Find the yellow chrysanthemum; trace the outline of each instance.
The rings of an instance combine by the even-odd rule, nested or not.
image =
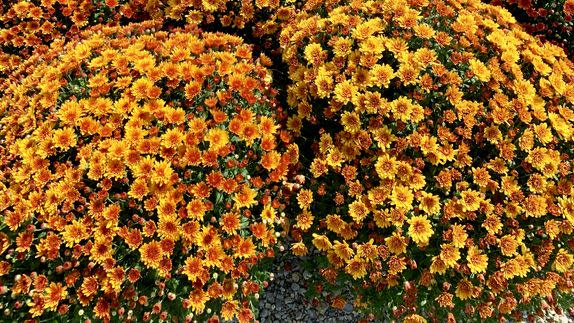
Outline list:
[[[346,272],[351,275],[354,279],[358,279],[364,277],[367,273],[367,267],[365,261],[357,257],[354,257],[348,262],[346,267],[345,268],[345,272]]]
[[[408,234],[414,242],[420,245],[426,245],[429,241],[430,237],[432,236],[434,232],[432,228],[431,223],[426,216],[414,216],[407,220],[409,225]]]
[[[229,142],[229,135],[227,131],[223,129],[219,128],[213,128],[208,131],[205,140],[209,142],[210,144],[209,150],[217,151],[221,148],[225,147]]]
[[[560,249],[555,257],[554,264],[553,262],[553,267],[557,271],[561,273],[565,272],[571,268],[573,263],[574,263],[574,257],[564,249]]]
[[[335,99],[339,102],[343,104],[346,104],[352,101],[357,94],[358,92],[358,87],[355,86],[351,81],[347,80],[344,81],[340,83],[338,83],[335,87],[334,93],[335,95]]]
[[[412,201],[413,203],[414,195],[408,187],[400,185],[396,185],[393,189],[392,193],[390,197],[391,199],[391,203],[397,207],[402,209],[409,210],[413,208]]]
[[[424,212],[429,215],[433,215],[439,213],[441,208],[440,207],[439,197],[430,193],[425,192],[421,192],[421,194],[419,200],[419,208]]]
[[[480,61],[476,59],[471,59],[469,62],[469,67],[472,72],[479,80],[483,82],[487,82],[490,80],[491,76],[490,72],[485,64]]]
[[[259,203],[255,199],[257,195],[257,191],[251,188],[247,185],[242,185],[240,189],[234,194],[233,199],[235,203],[235,207],[238,209],[243,208],[249,208]]]
[[[369,208],[363,202],[359,200],[356,200],[350,204],[349,205],[349,214],[353,219],[356,223],[360,223],[367,217],[370,212]]]
[[[468,266],[472,273],[485,273],[488,265],[488,256],[482,253],[478,247],[474,246],[468,250],[467,258]]]

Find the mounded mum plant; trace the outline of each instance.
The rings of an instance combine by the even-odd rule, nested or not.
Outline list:
[[[149,22],[125,27],[101,27],[92,29],[31,68],[27,75],[7,88],[0,101],[2,150],[0,168],[0,209],[2,220],[0,231],[0,301],[5,305],[4,315],[12,319],[47,319],[64,314],[68,319],[95,318],[105,320],[184,320],[218,318],[251,321],[254,315],[251,304],[267,278],[260,266],[262,258],[273,256],[278,234],[275,228],[284,207],[279,185],[298,156],[297,146],[286,143],[288,136],[282,136],[269,72],[241,38],[221,33],[201,33],[192,29],[176,30],[169,33],[157,31],[158,23]]]
[[[308,179],[299,192],[291,234],[296,240],[291,251],[300,256],[315,248],[321,252],[320,271],[327,284],[354,282],[357,306],[366,305],[368,311],[382,315],[387,308],[395,317],[413,320],[475,317],[483,319],[519,317],[526,308],[529,315],[548,307],[560,308],[563,298],[572,293],[574,209],[573,169],[574,99],[574,65],[557,46],[541,42],[524,32],[507,10],[472,0],[433,1],[421,0],[358,1],[330,1],[301,12],[283,28],[280,38],[284,62],[289,65],[288,103],[292,108],[287,127],[301,138],[301,167]],[[337,296],[333,305],[342,306],[345,300]]]

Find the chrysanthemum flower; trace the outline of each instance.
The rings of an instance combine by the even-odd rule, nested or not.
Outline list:
[[[222,129],[218,128],[213,128],[208,131],[208,132],[206,136],[206,140],[210,143],[210,149],[214,151],[217,151],[222,148],[228,144],[229,140],[228,132]]]
[[[572,267],[572,265],[574,262],[574,257],[564,249],[560,249],[556,255],[553,265],[554,268],[559,272],[564,272],[568,270]]]
[[[461,300],[465,300],[473,298],[477,295],[479,290],[467,279],[460,280],[455,291],[455,295]]]
[[[73,128],[66,128],[62,129],[55,130],[53,136],[54,147],[63,149],[67,149],[71,147],[75,146],[77,141],[75,132],[74,132]]]
[[[161,260],[163,257],[163,253],[160,244],[156,241],[151,241],[153,242],[143,244],[139,249],[140,255],[142,261],[147,267],[152,268],[158,268]]]
[[[206,292],[201,289],[193,289],[190,293],[188,298],[190,306],[193,312],[197,314],[202,313],[205,308],[205,306],[208,300],[209,300],[209,296]]]
[[[99,284],[97,279],[95,277],[91,276],[84,279],[81,286],[81,290],[83,294],[84,295],[88,297],[95,295],[98,291]]]
[[[345,271],[349,274],[355,279],[359,279],[367,274],[366,267],[366,263],[361,259],[357,257],[355,257],[349,261],[346,266]]]
[[[395,232],[390,236],[386,238],[385,239],[385,243],[389,250],[391,252],[395,254],[401,254],[405,252],[408,244],[407,239],[397,232]]]
[[[461,197],[461,198],[460,202],[464,211],[477,211],[480,206],[480,202],[481,200],[480,195],[478,192],[470,190],[466,190],[460,193]]]
[[[414,242],[418,244],[423,245],[427,244],[434,231],[433,230],[430,221],[424,216],[414,216],[407,220],[409,224],[408,235],[412,238]]]
[[[72,247],[75,244],[88,237],[87,227],[82,223],[76,220],[70,224],[65,227],[62,236],[64,242],[68,247]]]
[[[332,245],[328,238],[326,236],[322,235],[313,234],[313,245],[318,249],[322,251],[326,251],[331,249]]]
[[[303,212],[299,214],[296,218],[297,223],[296,224],[297,227],[304,231],[306,231],[311,227],[313,223],[314,217],[309,211],[303,211]]]
[[[357,200],[349,204],[349,214],[353,219],[356,223],[360,223],[367,217],[370,212],[370,211],[367,207],[362,201],[358,200]]]
[[[309,190],[305,189],[301,189],[303,190],[300,190],[297,196],[297,200],[300,207],[305,210],[309,208],[309,207],[313,201],[313,192]]]
[[[241,240],[237,245],[237,249],[235,252],[234,256],[240,258],[247,258],[251,257],[255,255],[255,247],[251,239],[247,239],[245,240]]]
[[[99,263],[103,263],[103,262],[111,257],[113,253],[113,251],[112,247],[110,243],[107,239],[104,239],[100,240],[96,240],[91,249],[90,256],[93,260]]]
[[[303,242],[296,242],[298,243],[294,243],[291,247],[291,251],[294,252],[292,253],[298,256],[302,256],[307,255],[308,251],[308,249]]]
[[[488,264],[488,256],[482,253],[478,247],[472,246],[468,251],[467,257],[468,265],[472,273],[482,273],[486,271]]]
[[[421,192],[421,196],[419,200],[419,208],[424,212],[429,215],[433,215],[439,213],[440,211],[440,206],[439,197],[429,193],[425,192]]]
[[[348,81],[343,81],[345,82],[339,83],[336,85],[334,90],[335,96],[338,102],[344,104],[348,103],[353,100],[357,93],[357,89],[352,83]]]
[[[60,301],[64,300],[68,293],[65,286],[59,283],[52,282],[45,290],[45,294],[43,296],[42,294],[43,304],[47,310],[55,310]]]
[[[221,314],[224,320],[232,320],[237,313],[239,308],[238,303],[237,301],[227,301],[222,305],[222,309]]]
[[[404,210],[409,210],[413,208],[412,201],[413,203],[414,196],[412,192],[408,187],[400,185],[396,185],[393,189],[390,197],[392,204],[399,208],[406,209]]]
[[[240,209],[241,208],[249,208],[257,203],[255,199],[257,192],[248,186],[244,184],[239,190],[238,192],[234,194],[233,198],[235,203],[236,208]]]

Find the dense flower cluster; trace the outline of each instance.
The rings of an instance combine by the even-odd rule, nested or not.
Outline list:
[[[376,315],[390,315],[408,322],[512,318],[525,310],[535,316],[550,307],[560,310],[574,294],[574,64],[559,45],[571,52],[573,1],[471,0],[52,0],[8,0],[0,6],[0,304],[5,320],[49,320],[59,315],[68,320],[138,321],[255,320],[257,294],[270,277],[267,265],[288,233],[294,255],[321,254],[311,259],[320,278],[315,291],[326,291],[332,306],[342,308],[348,300],[335,289],[350,282],[356,307]]]
[[[216,314],[227,320],[234,318],[246,323],[254,318],[251,305],[266,277],[253,270],[263,258],[273,256],[278,234],[275,230],[284,207],[279,186],[288,173],[288,166],[298,160],[298,147],[290,143],[280,126],[266,57],[254,58],[250,47],[238,37],[219,33],[201,33],[190,28],[168,32],[154,31],[155,22],[125,27],[100,27],[67,44],[49,59],[37,64],[31,73],[7,86],[0,101],[0,135],[2,139],[0,169],[0,211],[2,215],[0,234],[0,301],[7,310],[3,313],[16,320],[64,314],[70,318],[129,319],[187,319]]]
[[[4,80],[16,71],[25,71],[21,65],[28,66],[36,59],[29,59],[35,56],[43,57],[50,47],[60,46],[59,42],[65,42],[77,39],[83,30],[88,30],[94,26],[117,26],[127,22],[145,22],[151,19],[161,19],[165,22],[157,27],[166,31],[183,24],[201,26],[219,26],[230,29],[245,30],[242,34],[250,36],[254,34],[259,38],[263,36],[277,35],[279,22],[287,18],[293,10],[290,6],[282,7],[280,0],[244,0],[240,1],[218,0],[169,1],[145,0],[101,0],[97,1],[87,0],[7,0],[0,7],[0,92],[6,85]]]
[[[289,67],[288,104],[293,108],[287,124],[290,131],[310,141],[311,155],[303,155],[301,171],[309,178],[296,197],[292,249],[297,256],[307,254],[312,247],[321,251],[328,263],[320,271],[327,282],[355,280],[360,299],[371,311],[394,308],[393,315],[416,320],[422,315],[444,321],[446,317],[509,317],[529,303],[537,308],[555,305],[559,292],[572,292],[574,255],[571,237],[574,229],[573,147],[574,123],[574,65],[559,47],[539,41],[522,30],[508,11],[476,0],[410,0],[342,1],[332,0],[313,10],[304,10],[282,28],[280,39],[284,61]]]
[[[133,21],[142,21],[150,18],[159,19],[168,19],[196,24],[218,21],[222,26],[244,28],[246,24],[253,21],[257,14],[264,14],[273,12],[280,7],[280,0],[251,0],[235,1],[223,0],[177,1],[172,0],[164,2],[155,0],[106,0],[102,1],[82,0],[21,0],[7,0],[0,8],[0,40],[3,50],[2,63],[10,63],[11,53],[20,57],[28,55],[33,51],[44,50],[53,40],[62,36],[72,38],[81,30],[93,25],[106,24],[118,25],[122,20]]]
[[[524,27],[527,31],[539,37],[544,40],[549,40],[564,48],[564,49],[571,58],[574,54],[574,24],[574,0],[492,0],[484,2],[502,6],[508,9]]]
[[[23,61],[21,60],[27,58],[34,52],[45,52],[52,42],[56,39],[64,37],[73,38],[79,30],[91,25],[108,22],[117,23],[120,19],[119,12],[112,9],[118,4],[116,0],[97,1],[85,0],[26,1],[6,0],[0,8],[0,73],[5,74]]]

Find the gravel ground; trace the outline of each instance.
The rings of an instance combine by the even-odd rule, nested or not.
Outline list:
[[[561,314],[558,314],[551,310],[546,313],[546,314],[545,318],[538,318],[536,319],[536,323],[554,322],[557,323],[565,323],[574,322],[574,317],[567,311]]]
[[[292,256],[289,252],[285,252],[276,259],[274,266],[274,279],[266,289],[260,299],[259,307],[260,313],[259,318],[261,323],[279,323],[306,322],[339,323],[356,322],[363,317],[354,311],[352,304],[347,303],[343,310],[334,309],[324,302],[320,302],[317,306],[311,304],[305,294],[307,290],[311,273],[300,266],[296,257]]]
[[[347,303],[343,310],[335,309],[325,302],[321,302],[317,305],[312,305],[305,294],[308,288],[311,273],[299,265],[299,259],[288,252],[283,252],[275,258],[274,267],[274,278],[261,296],[259,304],[259,323],[312,323],[316,322],[327,323],[343,323],[358,322],[364,315],[357,313],[351,303]],[[534,322],[539,323],[553,322],[558,323],[574,323],[574,310],[558,314],[551,310],[546,313],[544,318],[536,318]],[[524,319],[518,322],[528,322],[526,313],[524,313]],[[388,323],[392,320],[385,320],[380,323]]]

